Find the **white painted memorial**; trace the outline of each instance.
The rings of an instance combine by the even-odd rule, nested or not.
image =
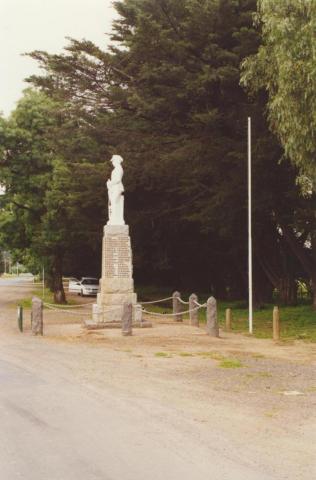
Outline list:
[[[121,225],[125,225],[124,218],[124,197],[123,195],[124,189],[122,181],[123,175],[123,170],[122,166],[123,158],[118,155],[113,155],[111,161],[114,168],[112,172],[111,177],[107,182],[108,196],[109,218],[107,225],[111,225],[116,226]]]
[[[103,241],[102,246],[102,277],[100,281],[100,292],[97,297],[97,304],[93,304],[93,319],[95,323],[120,322],[122,317],[124,302],[132,303],[133,307],[133,321],[141,322],[141,309],[137,303],[137,296],[134,290],[131,241],[129,234],[129,227],[125,224],[124,217],[124,187],[122,182],[123,174],[123,170],[122,166],[123,158],[118,155],[113,155],[111,161],[114,167],[111,174],[111,178],[107,181],[109,214],[109,218],[107,223],[104,227]]]

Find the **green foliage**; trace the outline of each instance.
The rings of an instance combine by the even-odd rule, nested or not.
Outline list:
[[[156,357],[171,358],[171,355],[166,352],[156,352],[155,355]]]
[[[302,172],[308,175],[315,190],[316,186],[316,84],[315,80],[316,72],[315,43],[316,19],[316,3],[312,0],[290,0],[279,2],[272,0],[259,0],[258,5],[257,21],[262,29],[262,44],[257,53],[244,61],[242,83],[252,91],[266,90],[269,96],[268,109],[271,128],[279,137],[287,155],[291,158],[292,162],[300,168]]]
[[[281,328],[281,339],[290,340],[299,339],[314,342],[316,342],[316,314],[308,303],[307,305],[299,305],[295,307],[290,307],[284,306],[280,308]],[[254,335],[259,338],[272,338],[272,317],[273,305],[269,304],[265,309],[256,310],[254,313]],[[248,328],[248,310],[240,308],[233,308],[233,331],[247,332]],[[231,304],[224,304],[220,303],[219,308],[219,320],[224,326],[225,308],[231,307]]]
[[[2,208],[0,219],[2,243],[20,257],[32,257],[34,262],[27,261],[33,269],[41,270],[43,263],[46,267],[47,275],[51,277],[51,285],[55,292],[62,291],[61,275],[64,269],[63,263],[73,264],[84,250],[87,261],[94,255],[98,261],[99,239],[103,216],[105,216],[104,199],[105,194],[104,181],[101,174],[104,161],[99,152],[102,147],[84,129],[80,129],[61,104],[48,97],[44,93],[28,90],[9,120],[2,125],[2,138],[1,178],[6,188],[5,195],[1,196]],[[85,177],[85,189],[82,181]]]
[[[59,302],[55,303],[54,293],[48,288],[44,288],[44,293],[42,287],[34,287],[34,290],[26,296],[17,300],[14,301],[14,305],[18,306],[22,306],[24,308],[31,308],[32,306],[32,299],[35,295],[36,296],[42,299],[47,303],[59,305]],[[72,298],[71,300],[67,302],[71,305],[76,305],[76,303]]]
[[[20,101],[16,110],[9,121],[4,125],[2,143],[3,149],[1,161],[1,175],[2,181],[5,186],[5,194],[1,198],[2,207],[1,216],[1,232],[3,241],[9,245],[11,249],[28,248],[45,250],[43,235],[41,228],[41,218],[45,215],[46,211],[44,200],[48,186],[52,177],[54,157],[50,148],[46,133],[52,127],[53,121],[51,113],[54,107],[53,102],[41,93],[36,93],[29,90],[25,94],[24,98]]]
[[[173,285],[189,285],[192,280],[210,284],[215,295],[226,295],[225,286],[229,285],[233,296],[244,294],[246,286],[242,279],[246,264],[246,117],[251,113],[256,134],[254,144],[255,211],[256,263],[267,248],[278,253],[268,258],[278,258],[281,249],[287,249],[279,237],[272,211],[291,217],[296,197],[295,174],[287,165],[278,165],[283,153],[268,131],[262,117],[263,103],[250,101],[239,86],[239,66],[244,56],[256,52],[261,37],[252,27],[252,15],[256,2],[198,1],[158,1],[115,2],[121,17],[116,23],[113,39],[120,45],[114,51],[113,63],[118,62],[125,75],[122,81],[122,103],[118,113],[138,119],[133,125],[150,144],[143,147],[145,164],[141,166],[146,176],[142,183],[145,208],[137,230],[152,239],[150,247],[145,252],[148,263],[142,264],[142,270],[161,272],[164,280],[173,272],[180,272]],[[290,266],[274,260],[275,284]],[[256,277],[256,292],[262,296],[259,285],[263,283],[259,273]],[[153,218],[153,229],[146,228],[146,219]],[[269,192],[262,189],[262,184],[269,185]]]
[[[316,314],[309,303],[297,305],[296,307],[287,306],[280,307],[281,330],[281,340],[302,340],[310,342],[316,342]],[[248,322],[248,308],[244,301],[226,302],[220,301],[217,303],[218,311],[218,322],[223,329],[225,325],[225,312],[227,308],[231,308],[233,316],[232,327],[233,332],[247,333],[249,331]],[[254,319],[253,323],[254,331],[254,336],[258,338],[272,338],[272,320],[273,304],[268,304],[263,308],[254,310]],[[172,308],[168,308],[167,305],[162,307],[158,304],[152,305],[145,306],[147,310],[160,313],[172,313]],[[205,308],[199,310],[199,321],[202,326],[206,321]],[[205,295],[199,294],[200,303],[206,300]],[[188,321],[189,315],[187,314],[183,317]],[[163,291],[159,293],[162,296],[165,292]],[[207,356],[207,352],[200,354]],[[211,358],[215,358],[210,352]]]
[[[63,55],[52,55],[38,51],[31,54],[46,71],[46,76],[29,79],[54,99],[67,102],[67,108],[80,124],[92,123],[98,136],[102,130],[112,151],[118,151],[126,160],[126,218],[132,229],[134,237],[136,276],[146,282],[154,276],[157,283],[162,283],[171,278],[175,286],[201,281],[213,284],[213,289],[220,292],[229,281],[240,285],[236,272],[245,270],[246,197],[245,134],[247,113],[254,108],[239,85],[239,63],[245,55],[256,51],[259,39],[251,24],[251,14],[255,7],[255,1],[227,2],[201,1],[128,1],[114,3],[121,16],[114,25],[113,46],[110,53],[104,54],[90,43],[71,40]],[[224,267],[230,263],[223,258],[229,257],[234,267],[233,273]],[[274,164],[279,153],[274,153],[272,160]],[[271,138],[266,144],[273,149]],[[209,272],[217,271],[217,278]]]
[[[225,358],[227,359],[224,359],[220,362],[219,367],[227,369],[234,368],[239,368],[243,367],[242,363],[239,360],[235,359],[231,359]]]
[[[131,227],[136,279],[143,283],[168,284],[173,289],[180,288],[209,290],[218,297],[245,298],[247,293],[247,203],[246,132],[247,116],[251,115],[253,121],[254,259],[255,303],[271,300],[273,289],[277,288],[287,302],[295,302],[295,280],[307,281],[311,278],[310,251],[306,246],[310,237],[310,199],[301,200],[296,182],[297,170],[283,159],[283,150],[267,127],[263,112],[267,106],[264,96],[249,99],[239,84],[241,61],[257,53],[261,38],[252,21],[256,0],[126,0],[114,2],[120,18],[114,23],[111,50],[104,52],[90,42],[71,39],[63,54],[57,55],[36,51],[30,54],[42,67],[45,74],[31,77],[29,81],[38,89],[33,108],[18,107],[15,125],[10,120],[6,135],[5,159],[12,140],[12,160],[2,167],[8,187],[12,176],[15,191],[9,188],[4,200],[8,202],[1,219],[6,238],[17,248],[28,248],[50,258],[52,274],[62,266],[71,275],[99,274],[101,227],[105,220],[105,179],[109,173],[108,159],[112,153],[119,153],[125,158],[126,220]],[[25,155],[29,180],[19,178],[24,168]]]

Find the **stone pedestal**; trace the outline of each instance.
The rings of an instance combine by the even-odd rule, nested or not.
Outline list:
[[[93,319],[95,323],[117,322],[122,320],[123,308],[124,303],[131,303],[133,306],[133,318],[139,320],[139,307],[137,304],[137,296],[134,292],[131,243],[129,233],[129,227],[126,225],[105,225],[102,247],[102,277],[100,281],[100,292],[97,297],[97,303],[93,305]]]

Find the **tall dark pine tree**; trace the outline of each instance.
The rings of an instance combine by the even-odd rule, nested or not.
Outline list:
[[[289,290],[281,286],[295,283],[297,265],[292,265],[288,253],[280,240],[278,226],[281,220],[288,224],[293,215],[295,198],[286,203],[279,201],[293,190],[295,171],[278,164],[283,152],[268,130],[262,114],[266,99],[250,100],[239,84],[241,60],[256,52],[260,41],[260,34],[253,29],[252,16],[256,7],[256,0],[125,0],[114,2],[120,17],[114,24],[113,45],[110,52],[105,53],[91,43],[72,40],[63,55],[50,55],[44,52],[33,52],[32,56],[46,69],[46,75],[29,79],[51,96],[67,101],[68,108],[83,122],[103,133],[110,150],[120,152],[126,159],[127,218],[132,227],[135,244],[136,273],[139,280],[172,284],[179,287],[212,289],[217,296],[245,296],[247,286],[246,155],[246,118],[252,116],[256,138],[254,146],[255,204],[255,289],[258,302],[270,298],[274,287],[278,288],[286,301],[290,298]]]

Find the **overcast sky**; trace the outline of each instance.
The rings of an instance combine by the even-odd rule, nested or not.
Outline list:
[[[78,39],[84,38],[92,41],[105,49],[108,42],[108,34],[111,29],[111,24],[115,16],[115,11],[112,5],[112,0],[0,0],[0,110],[7,116],[14,107],[17,100],[21,97],[23,89],[28,86],[22,80],[37,71],[36,62],[30,58],[21,56],[22,53],[34,50],[43,50],[53,53],[60,52],[67,43],[66,36]]]

